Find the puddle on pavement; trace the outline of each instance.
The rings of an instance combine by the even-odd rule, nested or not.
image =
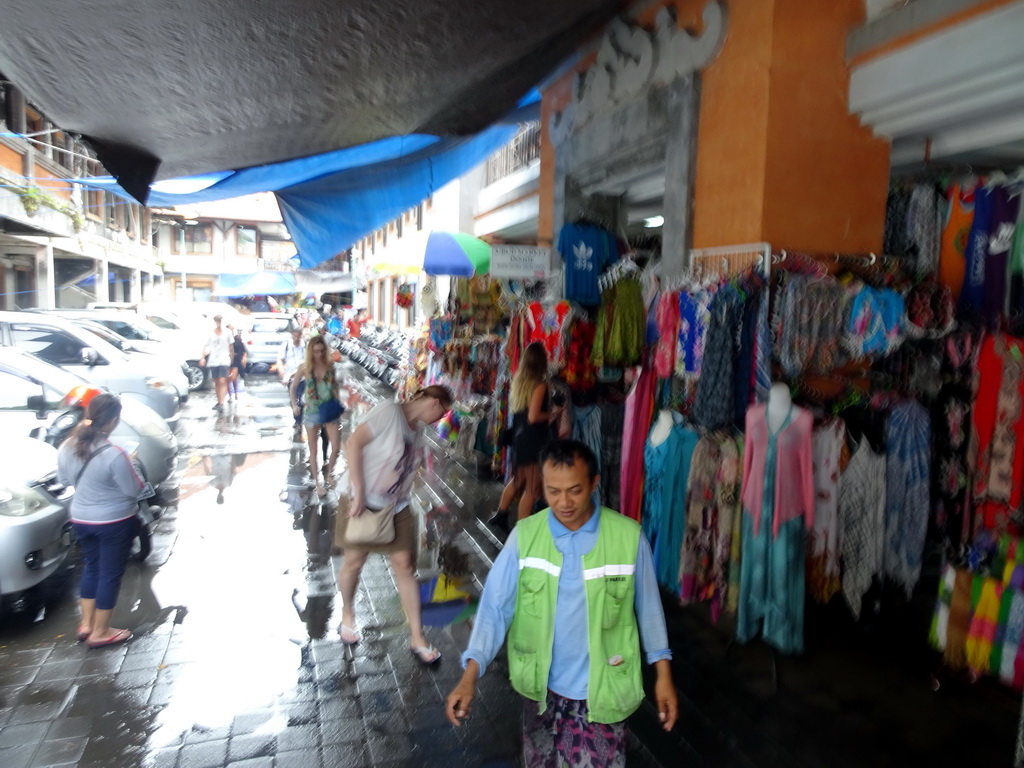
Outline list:
[[[357,599],[357,610],[364,618],[364,648],[342,649],[335,634],[340,612],[335,577],[342,558],[332,554],[333,496],[320,504],[309,488],[304,444],[293,444],[289,420],[268,408],[263,412],[197,419],[180,462],[180,502],[157,523],[153,553],[145,565],[131,563],[126,572],[113,624],[132,627],[136,636],[125,646],[89,652],[70,637],[77,623],[75,560],[69,562],[72,576],[54,598],[39,607],[46,620],[33,621],[26,616],[0,624],[0,726],[6,706],[28,718],[34,711],[76,733],[76,747],[64,743],[60,762],[134,767],[185,741],[225,740],[249,713],[260,722],[247,731],[255,737],[275,734],[303,722],[302,706],[314,682],[331,707],[348,706],[339,699],[365,689],[364,704],[373,707],[397,695],[396,679],[437,693],[429,671],[412,664],[398,597],[382,557],[370,558]],[[430,638],[454,658],[469,638],[477,585],[470,580],[439,588],[436,579],[424,587],[424,620]],[[431,539],[454,540],[459,537],[459,509],[430,514]],[[437,485],[467,492],[467,479],[435,462]],[[363,672],[375,663],[398,677],[374,690]],[[421,558],[420,568],[429,576],[441,568],[436,548]],[[203,428],[224,448],[196,451]],[[267,428],[274,434],[271,452],[243,450],[266,445],[259,432]],[[437,491],[420,494],[417,504],[439,506],[442,498]]]

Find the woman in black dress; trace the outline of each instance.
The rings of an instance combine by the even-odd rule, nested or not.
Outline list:
[[[539,455],[550,439],[548,384],[548,359],[544,344],[534,341],[525,350],[519,369],[513,377],[510,396],[510,409],[513,415],[512,430],[512,447],[513,479],[506,485],[496,513],[489,522],[499,525],[507,525],[508,513],[516,497],[519,496],[517,519],[522,519],[533,513],[535,504],[542,496],[542,488]]]

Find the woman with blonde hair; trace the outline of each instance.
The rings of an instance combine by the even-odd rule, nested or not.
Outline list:
[[[289,390],[292,409],[297,418],[301,412],[307,436],[307,450],[311,476],[316,485],[316,492],[320,496],[327,494],[324,482],[319,478],[318,457],[318,440],[323,429],[331,447],[330,455],[323,469],[325,478],[330,484],[340,448],[340,427],[339,420],[344,410],[341,404],[339,394],[340,383],[337,379],[333,362],[325,340],[319,336],[315,336],[307,344],[304,363],[300,366],[292,378]],[[305,382],[304,405],[300,408],[297,398],[299,382]]]
[[[513,414],[512,431],[512,454],[513,478],[505,487],[497,511],[488,522],[494,525],[508,526],[508,513],[516,497],[519,496],[517,519],[521,520],[530,515],[542,493],[539,455],[551,438],[547,351],[541,342],[533,342],[526,347],[518,370],[513,377],[510,395],[510,410]]]

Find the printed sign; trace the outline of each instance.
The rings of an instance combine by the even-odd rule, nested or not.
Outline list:
[[[534,280],[546,279],[550,268],[551,256],[551,251],[550,247],[513,245],[492,245],[491,250],[490,276],[497,278],[504,278]]]

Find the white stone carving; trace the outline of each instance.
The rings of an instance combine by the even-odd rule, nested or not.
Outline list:
[[[653,32],[617,19],[609,25],[602,40],[594,65],[586,72],[574,76],[571,101],[564,111],[553,115],[549,123],[549,137],[556,146],[562,143],[572,130],[587,124],[595,115],[612,109],[617,105],[635,98],[651,86],[661,86],[698,71],[712,61],[719,51],[725,35],[726,19],[723,6],[716,0],[708,4],[703,11],[704,32],[697,37],[678,27],[674,11],[666,6],[658,12]]]

